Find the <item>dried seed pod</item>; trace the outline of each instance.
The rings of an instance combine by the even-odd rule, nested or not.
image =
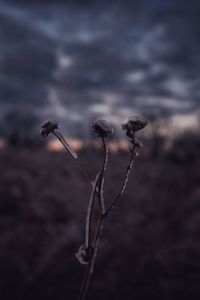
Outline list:
[[[99,137],[106,138],[108,135],[113,133],[113,130],[109,124],[104,120],[98,120],[96,121],[95,121],[91,123],[90,122],[90,126],[93,130]]]
[[[121,124],[123,130],[126,130],[126,134],[129,138],[134,139],[135,137],[135,133],[140,130],[144,128],[148,123],[148,121],[142,117],[140,116],[131,116],[133,117],[129,117],[129,118],[126,122]]]
[[[83,245],[79,248],[78,252],[75,255],[78,260],[80,263],[81,264],[88,264],[89,258],[89,249],[85,246],[87,245]]]
[[[122,128],[125,130],[126,129],[131,125],[134,131],[135,132],[136,132],[144,128],[148,123],[148,121],[141,116],[131,116],[126,122],[122,124]]]
[[[50,121],[46,121],[42,124],[41,128],[42,126],[41,132],[40,132],[42,136],[46,137],[55,130],[58,129],[58,123],[56,121],[52,121],[48,120]]]

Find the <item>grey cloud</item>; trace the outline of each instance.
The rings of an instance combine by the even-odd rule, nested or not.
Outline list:
[[[78,123],[85,124],[94,117],[109,117],[114,123],[123,118],[130,109],[138,113],[147,114],[152,113],[169,115],[179,112],[191,112],[199,109],[199,80],[200,46],[198,37],[200,28],[198,15],[199,7],[197,0],[190,6],[177,0],[171,1],[152,1],[150,6],[146,1],[136,1],[134,9],[129,3],[129,10],[109,9],[99,10],[91,7],[86,10],[79,8],[60,7],[42,6],[41,11],[38,6],[28,6],[0,5],[1,25],[4,30],[0,32],[0,39],[2,46],[0,53],[0,99],[1,105],[12,106],[14,102],[28,109],[32,106],[39,112],[41,117],[50,115],[61,118],[67,124],[66,113],[75,121],[74,125],[69,124],[74,132]]]

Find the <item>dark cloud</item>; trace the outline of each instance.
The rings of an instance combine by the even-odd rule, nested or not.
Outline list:
[[[199,88],[200,48],[199,40],[200,28],[200,6],[198,1],[192,1],[188,4],[182,1],[163,1],[155,0],[150,2],[146,1],[114,1],[99,8],[99,2],[87,1],[93,4],[86,9],[60,5],[40,5],[35,2],[34,6],[4,3],[0,3],[0,40],[1,44],[0,55],[0,98],[1,106],[8,109],[12,108],[13,104],[35,110],[40,113],[41,118],[51,115],[66,122],[66,120],[84,123],[94,117],[109,117],[114,124],[125,118],[130,111],[147,114],[151,113],[171,115],[177,113],[198,113],[200,92]]]

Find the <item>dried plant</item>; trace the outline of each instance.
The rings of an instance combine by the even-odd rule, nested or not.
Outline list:
[[[148,123],[143,117],[137,116],[131,116],[126,122],[121,125],[123,130],[125,130],[130,142],[130,158],[120,190],[116,196],[107,207],[105,206],[104,195],[104,177],[108,161],[108,157],[109,153],[107,143],[107,139],[113,132],[113,130],[109,124],[104,120],[98,120],[90,124],[90,127],[102,142],[104,153],[104,158],[100,170],[96,176],[95,180],[93,181],[89,178],[88,173],[80,162],[77,154],[71,147],[59,131],[59,127],[57,122],[47,121],[43,123],[41,131],[42,136],[46,137],[50,134],[53,134],[59,140],[81,169],[92,187],[91,195],[87,210],[85,229],[85,240],[83,245],[81,245],[76,255],[76,257],[80,263],[86,265],[86,268],[79,296],[79,300],[85,300],[93,272],[98,250],[100,240],[104,224],[104,220],[108,217],[115,205],[119,202],[125,191],[129,177],[134,161],[138,154],[135,148],[140,148],[143,146],[141,141],[136,138],[136,133],[145,127]],[[98,211],[98,216],[96,220],[95,215],[95,203],[97,203]]]

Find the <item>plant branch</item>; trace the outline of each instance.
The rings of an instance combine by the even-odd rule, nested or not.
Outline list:
[[[67,142],[63,136],[58,132],[52,131],[52,133],[61,143],[68,152],[76,162],[84,175],[92,187],[93,187],[93,182],[90,178],[86,170],[79,160],[79,158],[77,154],[74,150],[72,150],[70,145]]]
[[[97,176],[95,181],[95,185],[92,193],[92,197],[90,203],[89,212],[87,222],[87,228],[86,232],[89,237],[87,237],[87,241],[90,241],[90,236],[92,211],[92,207],[96,195],[98,196],[99,206],[99,215],[93,240],[92,244],[89,245],[89,260],[81,288],[80,294],[79,297],[80,300],[84,300],[86,296],[90,283],[93,272],[98,250],[98,249],[101,233],[103,229],[103,215],[105,211],[105,209],[103,193],[104,175],[106,168],[108,160],[108,149],[106,143],[105,138],[102,138],[103,145],[104,151],[104,158],[101,170],[99,174]],[[98,185],[98,190],[97,188]]]
[[[103,228],[103,222],[104,220],[102,216],[101,216],[98,221],[93,243],[90,248],[89,257],[89,262],[87,266],[87,267],[82,284],[80,293],[79,298],[79,300],[85,300],[86,295],[89,287],[94,269],[94,267],[97,255],[100,238]]]
[[[129,163],[127,167],[124,179],[122,183],[121,189],[116,197],[110,205],[106,210],[104,214],[103,213],[103,218],[107,217],[110,212],[114,207],[123,195],[125,191],[129,177],[131,169],[132,169],[135,156],[135,152],[134,152],[136,145],[134,144],[132,148],[131,150],[130,148],[131,154],[131,155]]]
[[[108,149],[105,138],[103,137],[102,136],[102,140],[104,151],[104,158],[103,162],[102,167],[99,178],[98,195],[99,202],[100,214],[101,215],[103,215],[105,211],[104,194],[103,185],[104,187],[104,176],[108,161],[108,153],[109,155]]]
[[[94,205],[95,197],[97,193],[96,192],[97,186],[99,182],[99,180],[100,174],[98,173],[95,179],[94,184],[91,195],[90,201],[88,205],[87,215],[86,217],[85,234],[85,244],[88,249],[91,244],[91,222],[93,209]]]

